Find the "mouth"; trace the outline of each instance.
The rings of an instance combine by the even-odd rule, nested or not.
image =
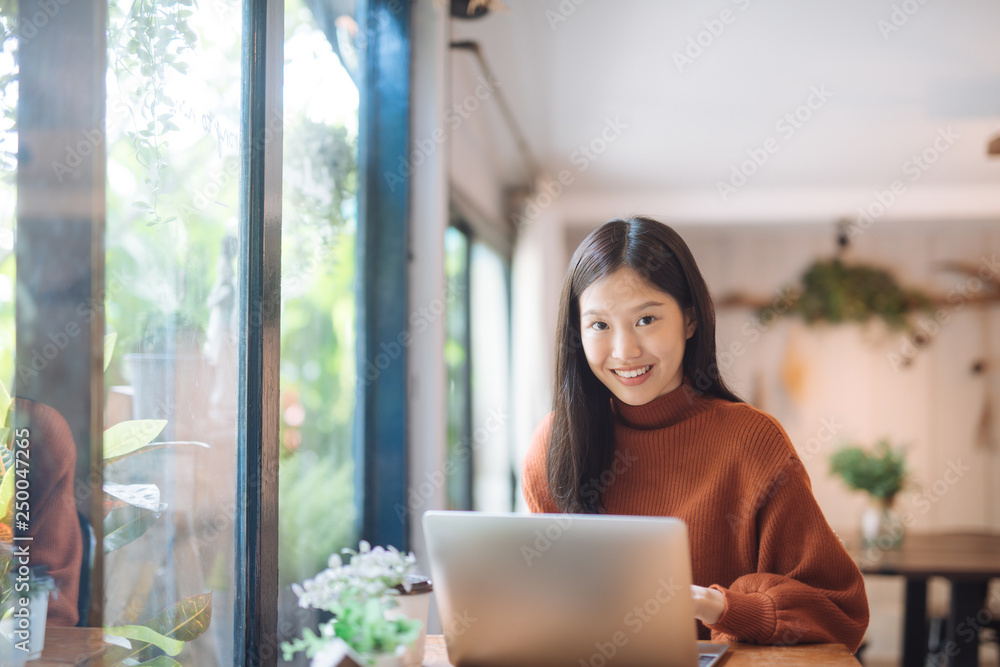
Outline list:
[[[647,374],[653,366],[647,365],[642,367],[627,370],[613,369],[615,374],[619,377],[625,379],[633,379],[641,377]]]

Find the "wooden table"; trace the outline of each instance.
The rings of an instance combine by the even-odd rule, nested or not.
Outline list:
[[[859,663],[844,645],[836,644],[819,644],[788,646],[761,646],[746,644],[731,644],[726,656],[720,662],[721,667],[763,666],[792,667],[813,667],[818,665],[833,667],[858,667]],[[452,667],[448,660],[443,635],[429,635],[426,640],[424,667]]]
[[[774,665],[778,667],[809,667],[821,665],[832,667],[858,667],[858,663],[842,644],[817,644],[780,647],[743,644],[732,644],[725,658],[721,661],[722,667],[738,667],[746,665]],[[45,649],[40,660],[29,663],[25,667],[64,667],[70,665],[81,667],[100,664],[99,657],[103,649],[101,628],[47,628]],[[424,667],[449,667],[443,635],[429,635],[426,641]]]
[[[1000,576],[1000,535],[984,533],[920,533],[906,534],[901,547],[897,549],[862,549],[849,544],[848,549],[864,574],[904,576],[906,580],[903,652],[902,667],[924,667],[928,649],[926,614],[927,579],[933,575],[950,579],[952,591],[944,650],[949,654],[949,667],[964,667],[978,665],[978,629],[988,616],[990,620],[1000,618],[1000,600],[991,601],[992,605],[985,606],[989,579]]]
[[[46,627],[44,650],[40,659],[27,663],[25,667],[54,667],[98,665],[100,661],[94,660],[104,651],[103,634],[102,628],[86,628]]]

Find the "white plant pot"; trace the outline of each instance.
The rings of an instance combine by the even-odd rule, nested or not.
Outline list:
[[[44,647],[47,612],[49,594],[48,590],[41,590],[31,596],[26,617],[11,616],[5,619],[0,623],[0,664],[16,667],[40,657]]]
[[[424,653],[430,602],[432,592],[428,586],[427,591],[396,595],[397,607],[386,611],[386,618],[393,618],[403,617],[419,620],[421,624],[420,634],[417,639],[404,655],[402,659],[402,667],[421,667]]]
[[[373,657],[373,661],[369,663],[370,656],[356,654],[340,637],[332,640],[317,654],[311,660],[310,667],[336,667],[349,659],[352,663],[368,667],[403,667],[404,663],[402,654],[379,654]]]

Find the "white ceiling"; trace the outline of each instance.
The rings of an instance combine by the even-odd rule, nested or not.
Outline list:
[[[550,174],[569,168],[576,176],[576,187],[599,190],[676,192],[712,188],[770,136],[779,148],[747,183],[746,189],[884,187],[897,177],[924,186],[1000,186],[1000,159],[986,157],[987,138],[1000,134],[1000,3],[995,0],[847,0],[805,3],[800,0],[711,0],[704,2],[637,0],[503,0],[510,11],[477,20],[452,20],[453,40],[478,40],[537,159]],[[494,169],[508,185],[527,182],[527,171],[494,104],[483,103]],[[608,119],[618,119],[628,127],[584,172],[572,158],[578,147],[599,136]],[[679,71],[673,57],[726,9],[732,20],[695,61]],[[903,163],[932,146],[939,130],[950,127],[959,137],[916,181]],[[775,124],[805,102],[815,86],[833,94],[791,137]],[[895,8],[905,5],[914,12],[897,31],[887,32]],[[473,71],[469,53],[453,53],[456,76]],[[460,101],[463,92],[457,84],[452,92]]]

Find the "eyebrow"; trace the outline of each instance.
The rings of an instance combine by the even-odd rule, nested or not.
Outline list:
[[[649,301],[640,305],[633,309],[635,311],[640,311],[652,307],[663,306],[665,303],[654,301]],[[589,315],[602,315],[605,313],[598,309],[589,309],[582,313],[580,317],[585,317]]]

